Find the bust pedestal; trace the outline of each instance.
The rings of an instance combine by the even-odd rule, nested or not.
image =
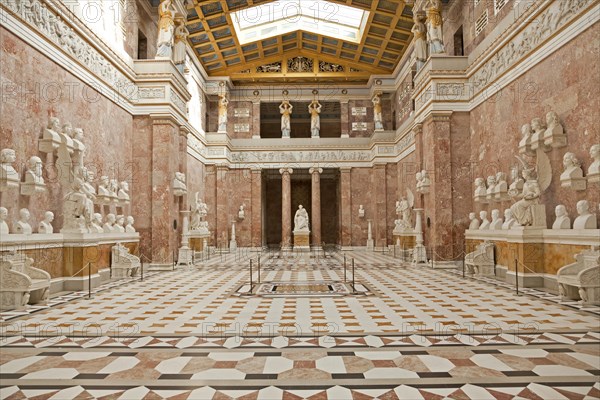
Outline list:
[[[310,231],[308,230],[304,230],[300,231],[293,231],[294,240],[294,244],[293,249],[296,250],[306,251],[310,251]]]

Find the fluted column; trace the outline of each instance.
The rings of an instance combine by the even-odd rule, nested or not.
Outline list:
[[[340,174],[341,198],[340,206],[341,226],[341,241],[342,249],[350,249],[352,245],[351,225],[352,221],[351,214],[351,167],[340,167]]]
[[[293,168],[282,168],[279,170],[282,177],[282,249],[291,249],[291,235],[292,231],[291,220],[291,175],[293,172]]]
[[[312,191],[312,205],[311,209],[312,214],[311,219],[312,243],[313,247],[320,249],[322,241],[321,232],[321,204],[320,181],[320,175],[324,170],[321,168],[310,168],[309,171],[311,175]]]

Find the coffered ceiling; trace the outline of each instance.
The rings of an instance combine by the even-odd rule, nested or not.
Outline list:
[[[254,0],[193,0],[188,2],[188,20],[189,40],[200,62],[210,76],[229,76],[236,84],[267,83],[310,83],[316,80],[330,82],[365,83],[372,74],[390,74],[399,61],[411,39],[412,15],[411,6],[400,0],[282,0],[276,1]],[[306,15],[308,8],[317,10],[314,15]],[[358,21],[361,25],[355,29],[353,24]]]

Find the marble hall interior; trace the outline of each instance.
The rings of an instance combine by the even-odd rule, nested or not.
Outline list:
[[[0,0],[0,399],[250,399],[254,400],[473,399],[600,400],[600,0]]]

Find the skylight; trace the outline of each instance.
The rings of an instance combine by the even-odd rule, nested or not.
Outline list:
[[[334,3],[324,0],[280,0],[232,12],[232,19],[235,30],[240,43],[244,44],[300,30],[316,33],[355,43],[360,42],[367,20],[369,12],[356,8]]]

